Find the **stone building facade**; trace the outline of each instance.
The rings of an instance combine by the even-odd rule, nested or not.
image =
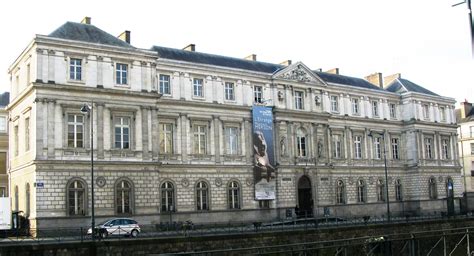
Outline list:
[[[474,179],[473,181],[474,173],[474,110],[471,103],[467,101],[460,103],[460,108],[456,109],[456,113],[457,123],[459,124],[458,133],[458,146],[460,149],[460,159],[461,165],[463,169],[463,173],[465,180],[465,189],[467,193],[468,202],[468,206],[470,210],[474,210]]]
[[[130,32],[126,31],[117,38],[90,24],[90,18],[80,23],[67,22],[47,36],[37,35],[10,67],[11,85],[11,102],[9,106],[11,192],[15,208],[26,211],[33,227],[87,225],[90,219],[91,183],[95,189],[95,212],[98,220],[127,214],[142,223],[191,220],[195,222],[216,222],[270,220],[285,218],[288,210],[297,206],[304,215],[357,217],[366,215],[377,216],[386,215],[386,201],[383,150],[387,152],[389,202],[392,216],[447,212],[447,197],[459,197],[463,187],[458,160],[453,99],[438,95],[397,75],[384,78],[378,72],[363,79],[340,75],[338,69],[325,72],[310,69],[303,62],[274,64],[257,61],[255,55],[242,59],[197,52],[194,45],[179,49],[154,46],[148,50],[133,47],[130,43]],[[254,177],[254,152],[252,133],[252,105],[265,105],[272,108],[274,129],[273,140],[276,180],[276,200],[255,200]],[[90,140],[91,122],[93,128],[94,178],[91,182]],[[92,107],[92,115],[80,113],[84,103]]]
[[[8,113],[5,109],[9,102],[9,94],[10,93],[6,92],[0,95],[0,197],[7,197],[9,189],[8,188],[8,179],[7,166],[8,144]]]

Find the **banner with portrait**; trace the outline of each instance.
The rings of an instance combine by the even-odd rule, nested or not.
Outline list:
[[[253,144],[254,168],[255,200],[272,200],[276,198],[275,194],[276,190],[274,151],[273,132],[273,115],[271,107],[261,106],[254,105],[252,109],[253,125]]]

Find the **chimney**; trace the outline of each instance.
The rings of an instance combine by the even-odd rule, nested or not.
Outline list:
[[[80,23],[85,24],[86,24],[90,25],[91,23],[91,18],[86,16],[86,17],[83,18]]]
[[[466,99],[465,101],[460,103],[461,118],[465,118],[469,117],[469,113],[471,112],[472,108],[472,103],[469,103]]]
[[[382,73],[377,72],[372,74],[371,74],[365,77],[366,80],[371,83],[379,87],[383,88],[384,84],[383,85]]]
[[[195,44],[191,44],[187,45],[187,46],[183,48],[183,50],[188,51],[196,52],[195,51]]]
[[[257,55],[256,54],[253,54],[249,55],[243,59],[254,61],[257,61]]]
[[[280,65],[288,66],[292,64],[292,61],[290,60],[286,60],[282,62],[281,61]]]
[[[339,68],[335,68],[331,69],[324,72],[327,73],[335,74],[339,75]]]
[[[401,78],[401,74],[399,73],[395,73],[395,74],[388,76],[384,77],[384,81],[383,83],[384,87],[385,87],[394,81],[394,80],[399,79]]]
[[[124,41],[129,44],[130,44],[131,40],[131,34],[130,36],[131,32],[127,30],[123,32],[117,37],[120,39]]]

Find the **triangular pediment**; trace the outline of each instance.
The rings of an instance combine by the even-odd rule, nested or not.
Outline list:
[[[301,62],[297,62],[297,63],[290,65],[284,69],[280,70],[273,74],[272,78],[292,81],[306,83],[311,83],[316,84],[325,85],[325,82],[319,77],[315,74],[305,65]]]

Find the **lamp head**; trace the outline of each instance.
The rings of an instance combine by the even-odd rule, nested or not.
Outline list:
[[[85,104],[81,107],[80,111],[82,114],[86,114],[90,112],[90,107],[86,104]]]

